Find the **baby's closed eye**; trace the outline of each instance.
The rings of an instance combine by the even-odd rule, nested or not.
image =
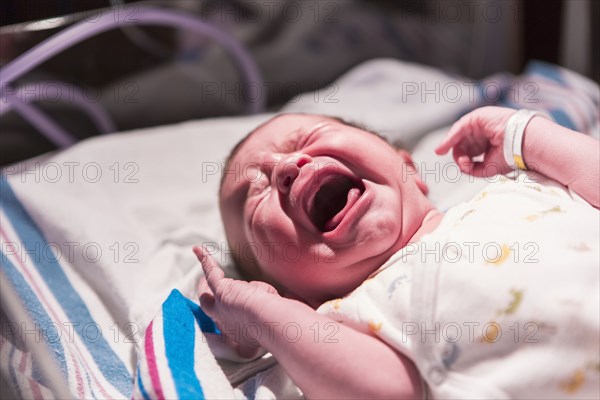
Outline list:
[[[267,189],[270,188],[270,182],[269,175],[259,171],[256,172],[256,177],[251,180],[248,192],[248,198],[256,197],[266,192]]]

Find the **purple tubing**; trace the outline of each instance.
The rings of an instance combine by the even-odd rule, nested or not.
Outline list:
[[[59,147],[65,147],[75,143],[75,139],[49,117],[36,107],[28,103],[20,101],[16,101],[11,103],[12,108],[24,117],[25,117],[28,122],[35,127],[49,139],[53,143]]]
[[[27,51],[5,66],[0,71],[0,93],[3,99],[8,100],[5,91],[13,81],[55,55],[77,43],[103,32],[130,24],[139,25],[156,25],[187,29],[209,37],[222,46],[231,54],[241,73],[246,84],[251,84],[262,88],[262,79],[255,63],[245,48],[234,37],[214,26],[199,20],[195,17],[176,11],[143,7],[138,7],[135,13],[123,13],[119,15],[109,11],[101,14],[97,20],[91,21],[82,21],[60,32]],[[18,105],[13,103],[12,107],[28,118],[39,129],[48,123],[49,119],[33,106],[25,103]],[[51,141],[61,147],[72,143],[73,139],[56,124],[52,123],[42,130]],[[265,100],[263,96],[257,96],[257,100],[248,102],[247,113],[257,113],[263,111],[265,106]]]
[[[71,103],[84,111],[91,119],[102,134],[115,132],[116,128],[112,120],[106,111],[95,102],[89,101],[78,87],[62,82],[48,81],[50,82],[35,82],[31,88],[28,83],[23,87],[19,87],[16,91],[5,96],[6,102],[0,102],[0,116],[14,108],[17,111],[21,114],[26,114],[30,123],[31,123],[39,129],[39,121],[31,114],[43,114],[38,109],[27,104],[24,109],[22,104],[30,102],[47,97],[63,100],[63,89],[67,92],[67,102]],[[61,144],[64,146],[72,144],[73,140],[65,131],[53,135],[62,135],[63,139]],[[11,86],[5,86],[6,90]],[[47,117],[42,120],[47,121]]]

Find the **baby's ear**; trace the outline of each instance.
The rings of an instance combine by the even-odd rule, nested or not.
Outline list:
[[[408,151],[399,148],[397,151],[400,156],[404,161],[407,166],[407,168],[411,173],[415,180],[417,185],[423,194],[427,195],[429,191],[428,187],[421,179],[418,171],[417,164],[413,161],[412,157]]]

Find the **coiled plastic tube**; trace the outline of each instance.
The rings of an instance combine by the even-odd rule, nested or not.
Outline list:
[[[241,43],[232,36],[213,25],[202,21],[194,16],[177,11],[147,7],[139,7],[134,14],[130,13],[123,13],[122,19],[109,10],[101,14],[97,20],[92,21],[84,20],[58,33],[25,52],[0,70],[0,93],[5,101],[10,101],[13,108],[17,110],[37,127],[54,143],[62,147],[72,143],[73,139],[54,123],[49,123],[49,118],[30,104],[24,103],[16,105],[7,94],[10,90],[11,83],[45,61],[73,45],[105,31],[130,24],[137,25],[156,25],[187,29],[209,37],[222,46],[232,57],[242,75],[244,82],[262,88],[263,82],[257,67],[251,56]],[[252,101],[248,101],[247,108],[247,113],[255,113],[263,111],[265,106],[265,96],[258,96]]]

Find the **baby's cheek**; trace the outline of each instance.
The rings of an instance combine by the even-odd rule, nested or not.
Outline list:
[[[355,247],[357,252],[362,252],[366,251],[370,254],[379,254],[383,252],[395,243],[401,234],[401,218],[395,213],[388,210],[382,210],[374,212],[358,224],[357,228],[358,232],[358,245]]]
[[[301,250],[298,245],[287,239],[282,235],[278,236],[273,234],[273,230],[266,228],[260,230],[255,230],[255,234],[254,241],[250,241],[248,245],[257,261],[262,267],[270,271],[284,269],[287,263],[299,261],[299,253]]]
[[[273,243],[282,241],[282,231],[278,225],[273,219],[256,218],[253,222],[251,230],[251,237],[249,236],[250,239],[253,244],[263,247],[273,246]]]

